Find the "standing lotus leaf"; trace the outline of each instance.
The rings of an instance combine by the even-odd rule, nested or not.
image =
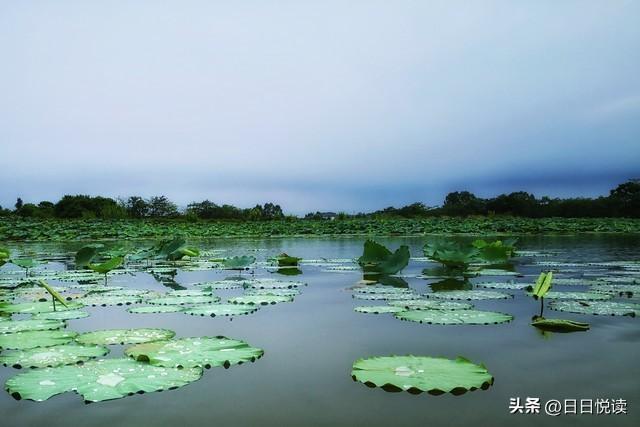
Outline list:
[[[395,315],[397,319],[429,324],[452,325],[482,325],[506,323],[512,320],[513,316],[507,314],[496,312],[476,310],[411,310],[398,313]]]
[[[252,313],[258,310],[258,307],[254,305],[228,304],[212,304],[208,305],[202,305],[187,309],[184,310],[185,313],[190,315],[209,316],[213,317],[218,316],[229,316],[244,315]]]
[[[425,392],[436,395],[450,392],[455,395],[478,389],[486,389],[493,384],[494,378],[483,365],[475,364],[464,358],[460,357],[453,359],[408,355],[410,356],[398,356],[376,357],[357,360],[353,365],[352,374],[353,379],[371,387],[380,387],[387,391],[407,391],[414,394]]]
[[[40,347],[47,347],[69,343],[77,336],[77,333],[72,331],[58,330],[53,330],[49,331],[34,331],[20,332],[0,335],[0,349],[26,349]]]
[[[177,368],[200,367],[209,368],[219,366],[227,368],[231,365],[258,360],[265,352],[261,349],[252,347],[243,341],[221,337],[195,337],[141,344],[130,347],[125,350],[125,354],[139,361],[147,362],[152,365]]]
[[[38,368],[53,367],[84,362],[88,360],[106,355],[109,351],[106,347],[98,346],[87,346],[70,343],[71,344],[58,345],[49,347],[7,351],[0,354],[0,362],[5,366],[11,366],[18,369],[23,368]]]
[[[74,391],[81,395],[88,402],[95,402],[121,398],[138,393],[169,390],[184,386],[199,379],[202,374],[202,369],[198,368],[179,369],[158,367],[136,362],[129,358],[90,361],[82,365],[66,366],[34,370],[19,374],[6,382],[6,390],[16,399],[27,399],[37,401],[44,401],[57,394]]]
[[[165,329],[142,328],[136,329],[115,329],[105,330],[83,333],[76,338],[76,341],[82,344],[105,345],[128,344],[135,344],[170,339],[176,334],[173,331]]]
[[[64,321],[54,320],[37,320],[29,319],[27,320],[11,320],[0,323],[0,334],[4,334],[11,333],[29,331],[42,331],[59,329],[65,326]]]

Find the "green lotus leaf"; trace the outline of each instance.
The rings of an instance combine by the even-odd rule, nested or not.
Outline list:
[[[460,300],[477,300],[500,299],[509,299],[514,297],[512,295],[500,292],[493,291],[473,290],[468,291],[449,291],[435,292],[424,294],[423,296],[430,299]]]
[[[429,310],[410,310],[398,313],[395,315],[398,319],[428,324],[451,325],[484,325],[506,323],[513,319],[512,315],[497,312],[476,310],[475,309],[463,310],[438,310],[433,309]]]
[[[364,245],[363,255],[358,259],[358,263],[362,266],[362,265],[373,264],[377,264],[386,260],[390,256],[392,255],[392,252],[384,246],[372,240],[367,240]]]
[[[406,288],[401,288],[386,286],[381,286],[374,285],[370,286],[359,287],[354,289],[354,293],[365,294],[390,294],[394,293],[405,294],[410,294],[414,292],[410,289]]]
[[[117,295],[110,295],[106,293],[98,293],[94,294],[91,294],[78,300],[83,304],[89,306],[120,306],[125,305],[136,304],[142,302],[142,298],[139,296]]]
[[[0,246],[0,260],[5,261],[9,260],[11,255],[10,249],[6,247]]]
[[[605,315],[618,316],[628,316],[635,317],[636,315],[640,315],[640,304],[638,303],[602,301],[576,301],[556,300],[550,302],[549,307],[553,310],[561,311],[580,314]]]
[[[254,305],[228,304],[211,304],[207,305],[202,305],[190,308],[184,310],[184,313],[191,315],[208,316],[214,317],[219,316],[229,316],[244,315],[252,313],[258,310],[258,306]]]
[[[75,264],[76,268],[81,269],[79,268],[87,267],[96,256],[99,249],[104,246],[100,244],[93,244],[82,247],[76,254],[75,257]]]
[[[303,259],[302,258],[291,256],[285,253],[282,253],[277,256],[273,259],[277,262],[277,265],[281,267],[286,267],[297,266],[299,262]]]
[[[442,358],[408,355],[410,356],[393,356],[358,359],[353,365],[352,378],[371,387],[379,387],[387,391],[407,391],[414,394],[425,392],[436,395],[450,392],[455,395],[478,389],[486,389],[493,384],[494,379],[484,366],[475,364],[464,358],[460,357],[453,360]]]
[[[415,300],[405,300],[407,301],[399,300],[389,301],[388,304],[394,306],[402,307],[408,310],[468,310],[473,308],[473,304],[467,303],[450,301],[432,300],[426,300],[419,299]]]
[[[132,307],[127,309],[128,312],[134,314],[144,314],[167,313],[171,313],[180,312],[186,309],[182,306],[172,305],[153,305],[151,306],[144,306]]]
[[[612,298],[612,294],[589,292],[564,292],[548,291],[544,297],[544,298],[553,300],[558,299],[562,299],[583,300],[588,301],[603,300],[607,300]]]
[[[37,401],[43,401],[57,394],[74,391],[81,395],[87,402],[95,402],[121,398],[138,393],[169,390],[184,386],[199,379],[202,374],[202,369],[198,368],[177,369],[160,367],[136,362],[130,359],[107,359],[87,362],[83,365],[65,366],[41,369],[25,372],[17,375],[6,382],[6,389],[15,399],[27,399]]]
[[[200,295],[198,296],[183,296],[169,297],[165,296],[158,298],[150,299],[146,302],[153,305],[174,305],[197,304],[209,304],[216,303],[220,301],[220,297],[213,295]]]
[[[227,368],[231,365],[257,360],[264,354],[263,350],[249,346],[246,342],[222,337],[194,337],[136,345],[126,349],[124,353],[138,361],[146,362],[156,366],[180,368],[199,367],[209,368],[220,366]]]
[[[56,320],[39,320],[29,319],[27,320],[11,320],[0,323],[0,334],[4,334],[11,333],[29,331],[43,331],[63,328],[66,324],[62,321]]]
[[[10,262],[15,265],[24,269],[31,269],[41,264],[37,261],[33,259],[27,258],[21,258],[19,259],[11,259]]]
[[[258,279],[258,280],[250,282],[250,286],[255,289],[286,289],[297,288],[305,285],[305,283],[296,281],[286,281],[270,279]]]
[[[79,310],[66,310],[62,311],[49,312],[34,314],[30,319],[36,319],[41,320],[45,319],[56,320],[68,320],[84,318],[89,317],[89,313],[85,311]]]
[[[287,302],[292,302],[294,298],[291,296],[285,296],[269,294],[265,294],[263,295],[244,295],[227,299],[228,302],[234,304],[261,305],[266,305]]]
[[[531,323],[531,325],[544,331],[565,333],[568,332],[585,331],[589,330],[589,324],[565,319],[552,319],[538,318]]]
[[[225,258],[222,264],[224,268],[228,270],[243,270],[248,268],[252,264],[256,261],[256,258],[252,256],[248,256],[235,256],[231,258]]]
[[[48,347],[56,345],[66,344],[70,342],[78,335],[76,332],[63,330],[50,330],[48,331],[30,331],[7,334],[0,335],[0,348],[5,349],[26,349],[40,347]]]
[[[119,256],[112,258],[105,262],[100,264],[88,264],[88,267],[95,272],[102,274],[106,274],[122,265],[124,261],[124,257]]]
[[[547,293],[548,294],[552,286],[552,279],[553,273],[551,272],[545,273],[541,272],[530,294],[536,299],[546,297],[548,297]]]
[[[419,295],[412,293],[406,293],[392,292],[390,293],[354,293],[352,298],[363,300],[378,301],[385,300],[383,301],[398,300],[413,300],[421,298]]]
[[[11,366],[18,369],[23,368],[40,368],[61,366],[85,362],[93,358],[102,357],[110,351],[105,347],[99,346],[87,346],[70,343],[42,348],[36,348],[20,350],[12,350],[3,352],[0,356],[0,362],[5,366]]]
[[[355,311],[359,313],[372,314],[394,313],[398,313],[406,310],[402,307],[386,305],[384,306],[359,306],[354,308],[354,312]]]
[[[57,301],[63,305],[64,307],[68,307],[68,304],[66,302],[64,297],[63,297],[45,281],[43,280],[38,280],[36,283],[47,291],[55,301]]]
[[[600,293],[605,293],[623,295],[629,295],[640,294],[640,285],[634,284],[595,284],[590,287],[590,291]]]
[[[45,302],[10,303],[0,303],[0,312],[12,313],[29,314],[39,313],[54,312],[54,308],[52,302],[49,301]],[[84,305],[78,302],[74,302],[72,303],[67,303],[67,307],[61,306],[56,306],[56,312],[59,311],[75,310],[83,307]]]
[[[202,282],[193,284],[193,286],[201,287],[204,289],[219,290],[232,289],[236,289],[241,288],[244,282],[236,280],[219,280],[221,281]]]
[[[168,329],[150,328],[138,328],[136,329],[112,329],[89,332],[81,334],[76,338],[77,342],[82,344],[99,345],[134,344],[171,339],[176,333]]]
[[[295,289],[249,289],[244,293],[247,295],[266,295],[287,296],[292,296],[294,297],[300,294],[300,290],[293,288]]]
[[[213,290],[201,289],[182,289],[180,290],[173,290],[168,292],[163,296],[170,297],[182,297],[203,296],[209,296],[213,295]]]
[[[399,272],[407,266],[410,258],[409,247],[402,245],[393,253],[385,247],[371,240],[367,240],[364,245],[363,255],[358,260],[358,264],[362,267],[364,271],[379,273],[391,275]]]
[[[516,290],[521,290],[526,288],[531,285],[524,283],[500,282],[482,282],[480,283],[476,283],[475,285],[481,288],[493,289]]]
[[[477,272],[475,272],[476,275],[485,276],[520,276],[521,274],[515,271],[512,271],[500,269],[493,269],[483,268],[483,269]]]
[[[552,282],[556,285],[570,286],[575,285],[588,285],[596,283],[596,281],[582,278],[554,278]]]

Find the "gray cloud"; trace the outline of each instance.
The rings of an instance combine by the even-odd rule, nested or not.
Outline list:
[[[47,2],[22,1],[0,4],[0,94],[0,177],[3,183],[0,205],[12,205],[18,195],[27,200],[54,199],[66,193],[119,195],[164,193],[182,204],[204,198],[243,205],[273,200],[296,212],[319,209],[364,210],[421,200],[435,205],[449,190],[468,188],[483,193],[523,189],[551,195],[599,195],[623,179],[639,176],[640,94],[640,31],[637,2],[611,1],[469,2],[462,8],[450,2],[401,1],[397,2],[167,2]]]

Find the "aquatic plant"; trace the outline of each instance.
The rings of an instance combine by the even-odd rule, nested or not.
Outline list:
[[[88,263],[87,266],[92,270],[97,273],[104,275],[104,281],[106,286],[107,282],[107,276],[109,272],[121,266],[124,261],[124,257],[119,256],[110,259],[100,264],[92,264]]]
[[[393,253],[384,246],[372,240],[367,240],[364,244],[363,255],[357,260],[359,264],[365,272],[371,272],[389,275],[396,274],[407,266],[410,258],[409,248],[403,244]]]

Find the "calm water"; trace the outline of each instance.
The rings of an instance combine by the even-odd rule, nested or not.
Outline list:
[[[73,392],[56,396],[45,402],[16,401],[6,393],[0,393],[1,426],[72,426],[251,425],[274,426],[357,425],[367,426],[458,425],[502,426],[523,425],[640,425],[640,318],[592,316],[546,311],[547,317],[568,318],[592,323],[590,332],[544,336],[528,324],[539,308],[538,303],[516,291],[514,300],[478,301],[475,307],[514,314],[513,323],[488,326],[434,326],[396,320],[392,315],[370,315],[353,312],[354,306],[379,303],[353,299],[348,288],[363,277],[359,272],[325,272],[318,266],[303,266],[303,274],[292,278],[308,283],[294,302],[264,307],[253,315],[230,318],[194,317],[178,313],[140,315],[128,314],[123,307],[89,308],[90,318],[68,321],[68,328],[79,332],[107,328],[130,327],[160,327],[172,329],[180,336],[225,336],[240,339],[265,350],[265,356],[256,362],[229,368],[210,368],[199,381],[174,391],[141,395],[87,405]],[[495,378],[495,384],[486,391],[478,390],[460,396],[398,393],[369,388],[350,379],[352,362],[361,357],[408,354],[466,358],[486,365]],[[557,256],[537,260],[585,262],[640,259],[639,236],[586,237],[521,238],[520,250],[557,250]],[[258,259],[284,251],[305,258],[353,258],[361,255],[363,239],[281,239],[276,240],[222,241],[202,243],[201,247],[228,249],[230,254],[243,254],[249,249],[264,249],[255,253]],[[628,415],[509,415],[509,397],[552,399],[622,398],[628,401]],[[148,274],[115,277],[112,282],[138,288],[169,290]],[[174,279],[181,284],[220,279],[230,275],[220,271],[180,272]],[[392,248],[408,243],[413,256],[422,256],[423,239],[388,238],[378,240]],[[412,288],[425,293],[432,281],[411,277],[405,279]],[[529,257],[526,264],[516,264],[516,269],[523,274],[537,274],[540,270]],[[419,274],[428,263],[413,260],[403,272],[409,276]],[[19,371],[12,368],[0,368],[1,382]],[[108,357],[121,357],[123,348],[115,346]],[[504,281],[499,277],[482,277],[471,281]],[[554,290],[582,290],[586,287],[558,286]],[[241,291],[216,291],[223,298]],[[49,249],[74,250],[74,245]],[[571,272],[562,277],[580,276],[581,272]],[[271,274],[260,268],[256,273],[261,276]],[[515,280],[533,282],[532,276]]]

